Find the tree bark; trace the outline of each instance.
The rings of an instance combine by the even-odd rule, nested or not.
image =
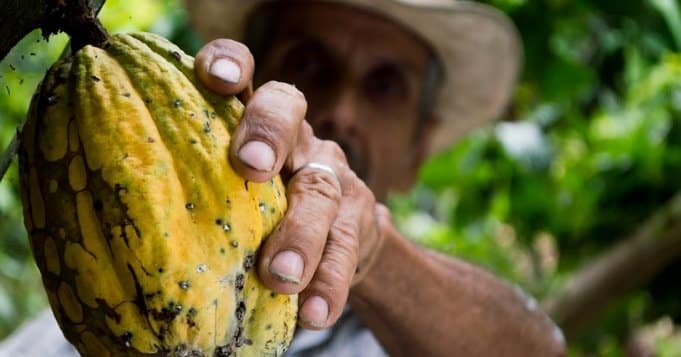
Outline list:
[[[596,318],[615,300],[643,286],[664,268],[681,258],[681,192],[678,192],[667,204],[647,219],[639,229],[603,254],[593,259],[578,271],[563,290],[543,302],[543,306],[568,337],[575,337],[585,327]]]
[[[0,60],[4,59],[7,54],[23,37],[35,29],[39,28],[43,30],[43,35],[47,37],[51,34],[63,30],[67,30],[68,25],[64,26],[64,21],[69,22],[72,17],[74,8],[80,7],[84,4],[93,11],[90,12],[95,15],[106,0],[2,0],[0,4],[0,47]]]

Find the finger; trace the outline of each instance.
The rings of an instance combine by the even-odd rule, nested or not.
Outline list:
[[[287,193],[289,204],[289,208],[277,228],[268,238],[261,250],[259,261],[259,275],[263,282],[271,289],[279,293],[292,294],[301,292],[310,282],[321,259],[329,230],[337,215],[340,198],[340,186],[336,179],[325,171],[309,169],[304,169],[293,176],[289,182]]]
[[[206,44],[197,54],[195,58],[195,70],[198,78],[208,88],[218,93],[225,95],[233,95],[242,91],[247,88],[252,78],[254,70],[254,59],[249,49],[244,45],[238,42],[227,39],[217,39]]]
[[[299,133],[307,108],[307,104],[302,93],[293,86],[280,82],[270,81],[256,90],[247,105],[241,122],[235,130],[230,148],[230,159],[233,167],[241,176],[249,180],[260,182],[268,180],[278,173],[292,149],[296,144]]]
[[[363,224],[364,229],[360,236],[364,238],[373,237],[373,239],[363,239],[360,245],[359,255],[360,259],[351,284],[351,288],[355,286],[363,280],[371,270],[378,259],[381,250],[385,239],[385,233],[392,229],[392,220],[391,215],[387,207],[379,203],[374,203],[373,212],[373,216],[367,214],[366,217],[372,221]],[[370,211],[371,207],[366,209]]]
[[[300,295],[301,306],[299,312],[299,322],[302,327],[310,329],[323,329],[336,322],[340,316],[348,298],[349,290],[358,262],[359,242],[361,229],[358,225],[367,209],[372,209],[366,200],[357,199],[348,197],[342,200],[338,217],[332,226],[322,259],[312,280],[308,286]]]

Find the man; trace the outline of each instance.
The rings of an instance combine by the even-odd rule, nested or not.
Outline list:
[[[292,355],[365,356],[390,354],[396,356],[563,356],[565,345],[559,330],[521,293],[487,273],[464,262],[439,255],[410,243],[396,230],[385,207],[380,204],[389,192],[410,188],[422,161],[461,135],[498,114],[509,96],[518,69],[519,45],[513,28],[501,14],[478,4],[442,0],[304,1],[258,1],[196,0],[186,2],[195,26],[206,39],[229,37],[209,42],[196,56],[196,72],[206,86],[224,95],[239,94],[247,103],[244,118],[234,134],[229,159],[237,171],[249,180],[264,181],[281,172],[287,180],[289,210],[277,230],[268,238],[259,255],[258,272],[263,282],[278,293],[300,293],[299,331],[288,354]],[[252,94],[249,89],[253,79],[256,89]]]
[[[351,336],[363,336],[333,324],[341,314],[348,297],[352,311],[372,331],[381,346],[391,355],[430,356],[465,355],[561,355],[563,347],[557,332],[539,311],[527,311],[525,301],[506,285],[478,269],[412,245],[396,231],[383,207],[374,203],[384,200],[388,191],[409,188],[424,157],[451,143],[456,137],[498,114],[510,94],[518,66],[519,46],[513,27],[499,13],[478,4],[449,1],[249,1],[204,0],[187,2],[194,25],[207,40],[226,37],[207,44],[197,55],[197,75],[213,90],[226,94],[238,93],[247,87],[255,71],[256,90],[247,103],[246,114],[232,144],[231,161],[248,179],[263,180],[280,171],[287,176],[291,206],[281,227],[266,243],[259,259],[260,277],[275,291],[301,294],[300,325],[308,330],[330,328],[336,333],[307,348],[319,355],[325,348],[329,355],[369,355],[367,344],[355,343]],[[334,140],[343,150],[345,157],[336,145],[320,139]],[[345,316],[340,323],[356,326]],[[231,40],[245,41],[247,47]]]

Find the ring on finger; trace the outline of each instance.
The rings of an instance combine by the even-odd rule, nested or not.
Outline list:
[[[317,162],[309,162],[298,168],[294,173],[294,175],[305,169],[310,169],[323,171],[329,174],[334,177],[340,187],[342,187],[341,182],[339,177],[333,168],[325,164],[324,164]]]

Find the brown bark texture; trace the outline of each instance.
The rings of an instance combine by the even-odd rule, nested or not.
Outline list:
[[[0,5],[0,60],[4,59],[7,54],[23,37],[35,29],[42,29],[44,37],[59,31],[64,31],[73,35],[79,35],[75,38],[83,38],[75,29],[79,24],[83,24],[86,20],[94,17],[103,4],[105,0],[1,0]],[[86,33],[93,30],[85,29]]]

